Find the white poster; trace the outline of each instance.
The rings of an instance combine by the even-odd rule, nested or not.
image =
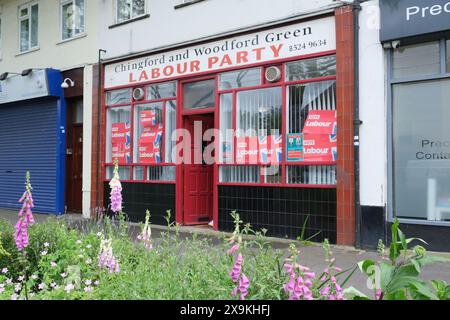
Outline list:
[[[229,38],[205,44],[148,56],[108,65],[105,68],[105,88],[136,84],[145,82],[162,80],[184,76],[204,73],[260,63],[310,55],[321,52],[332,51],[336,49],[335,20],[333,16],[290,25],[246,35]]]

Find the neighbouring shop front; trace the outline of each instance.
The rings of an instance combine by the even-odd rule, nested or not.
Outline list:
[[[4,80],[0,81],[0,208],[13,209],[18,209],[21,205],[18,201],[23,194],[26,171],[30,172],[35,207],[33,211],[37,213],[64,214],[65,140],[66,106],[61,86],[62,80],[60,72],[52,69],[36,70],[29,69],[20,74],[3,74]]]
[[[231,212],[237,211],[245,223],[249,223],[256,229],[266,229],[269,236],[297,238],[305,226],[305,237],[320,241],[326,238],[335,243],[351,243],[354,237],[353,198],[346,193],[352,188],[352,149],[353,131],[352,109],[342,91],[352,85],[353,51],[338,49],[353,44],[352,28],[345,36],[340,21],[353,21],[352,10],[337,9],[336,13],[289,23],[165,52],[157,52],[141,57],[107,63],[104,68],[103,103],[101,119],[103,199],[105,207],[109,202],[109,181],[112,177],[115,159],[119,161],[124,200],[124,210],[132,221],[143,221],[146,209],[150,210],[153,223],[164,224],[166,211],[170,210],[173,221],[186,225],[212,224],[216,230],[231,231],[234,227]]]
[[[404,225],[404,232],[411,236],[423,237],[433,250],[450,250],[450,128],[448,124],[450,117],[450,0],[382,1],[380,3],[381,9],[381,41],[386,51],[388,88],[388,222],[392,221],[394,217],[398,217]]]

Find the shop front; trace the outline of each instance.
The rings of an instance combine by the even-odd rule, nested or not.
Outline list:
[[[49,69],[29,69],[20,74],[10,74],[4,73],[0,82],[0,208],[7,209],[18,209],[21,205],[18,201],[24,191],[25,174],[28,170],[31,175],[31,181],[33,188],[34,212],[59,215],[64,214],[65,141],[66,107],[63,92],[61,86],[62,80],[60,71]]]
[[[343,8],[329,14],[226,37],[210,42],[135,58],[109,62],[104,66],[103,103],[101,118],[102,196],[105,207],[109,202],[109,181],[113,176],[114,160],[118,160],[123,188],[124,210],[132,221],[143,221],[146,209],[150,209],[153,224],[165,224],[166,211],[170,209],[172,221],[185,225],[212,224],[215,230],[230,231],[234,228],[231,212],[237,211],[245,223],[250,223],[255,230],[266,229],[269,236],[297,238],[305,227],[305,236],[317,242],[327,238],[332,242],[352,244],[354,239],[353,184],[353,72],[353,14],[351,8]]]
[[[445,0],[422,1],[380,1],[381,11],[381,38],[387,58],[388,126],[388,219],[390,223],[396,216],[404,225],[404,231],[409,235],[424,238],[434,250],[450,250],[450,133],[448,123],[450,111],[450,2]]]

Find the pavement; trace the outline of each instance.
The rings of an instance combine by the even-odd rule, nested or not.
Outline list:
[[[300,262],[309,267],[316,273],[321,273],[326,266],[324,259],[324,251],[321,244],[313,243],[304,244],[297,241],[277,238],[267,238],[274,249],[287,250],[291,243],[296,243],[300,251]],[[333,256],[336,260],[335,265],[344,270],[353,269],[359,261],[367,259],[379,260],[380,258],[377,252],[361,250],[352,247],[331,245]],[[210,226],[180,226],[179,231],[181,237],[187,238],[195,234],[201,235],[212,239],[212,245],[218,245],[223,243],[223,238],[231,234],[215,231]],[[444,280],[450,283],[450,263],[436,263],[436,264],[425,266],[421,275],[422,279],[427,280],[439,279]],[[373,293],[367,287],[367,278],[357,269],[347,284],[347,286],[353,286],[365,294],[371,295]],[[92,220],[85,219],[79,214],[67,214],[56,218],[75,224],[81,229],[85,225],[92,224]],[[14,225],[17,220],[17,212],[13,211],[0,209],[0,219],[4,218]],[[162,226],[152,225],[152,236],[156,241],[168,227]],[[131,223],[129,225],[130,236],[134,238],[139,233],[140,229],[139,224]],[[34,214],[35,221],[40,224],[53,216],[38,214]],[[430,252],[430,254],[443,256],[450,259],[450,253],[436,253]]]

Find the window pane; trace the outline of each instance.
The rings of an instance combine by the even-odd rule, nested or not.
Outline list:
[[[134,125],[134,139],[135,143],[134,150],[134,163],[156,164],[161,163],[161,151],[163,136],[163,102],[148,104],[135,106]]]
[[[145,14],[145,0],[133,0],[133,4],[132,15],[133,18],[141,15]]]
[[[176,101],[167,101],[166,104],[165,128],[164,143],[165,141],[165,163],[171,163],[176,161],[173,155],[175,151],[175,147],[176,137],[173,135],[176,129]]]
[[[75,28],[74,33],[77,34],[84,33],[85,29],[85,13],[84,0],[76,0],[75,3]]]
[[[286,64],[286,77],[287,81],[292,81],[323,77],[328,76],[336,76],[336,58],[333,54],[332,56],[328,56],[310,59],[293,62]]]
[[[430,43],[413,45],[409,46],[401,47],[395,50],[393,54],[393,78],[400,78],[414,76],[422,76],[440,73],[440,50],[439,42],[432,42]]]
[[[119,176],[121,180],[130,180],[130,167],[123,167],[119,166]],[[112,179],[112,178],[114,174],[114,167],[107,167],[106,170],[106,179],[108,180]]]
[[[233,95],[231,93],[227,94],[220,95],[220,131],[221,137],[219,152],[219,162],[224,163],[229,163],[233,162],[233,143],[232,120],[232,99]]]
[[[119,23],[130,19],[131,17],[131,10],[132,0],[117,0],[117,22],[119,22]]]
[[[24,8],[20,10],[20,17],[24,17],[24,16],[28,15],[28,8]]]
[[[147,100],[157,100],[167,98],[172,98],[176,97],[176,82],[167,82],[169,83],[164,83],[151,85],[147,87]]]
[[[133,176],[133,180],[140,181],[144,180],[144,167],[134,167]]]
[[[287,184],[302,184],[325,185],[336,185],[336,166],[287,166]]]
[[[109,108],[107,111],[107,126],[106,139],[107,143],[106,150],[106,161],[111,164],[116,157],[121,165],[131,163],[131,122],[130,107],[120,107],[118,108]]]
[[[72,37],[73,35],[73,21],[74,17],[73,12],[73,7],[72,3],[69,3],[62,6],[62,40],[67,39]]]
[[[208,80],[184,84],[184,109],[197,109],[210,108],[215,107],[215,88],[216,84],[214,79]]]
[[[260,183],[260,172],[261,168],[258,166],[222,166],[219,171],[220,175],[220,182],[225,183]]]
[[[106,101],[107,105],[113,105],[130,103],[132,98],[132,90],[130,89],[123,89],[119,90],[111,91],[107,92]]]
[[[220,90],[224,90],[245,87],[252,86],[256,86],[261,84],[261,71],[260,67],[255,69],[249,69],[231,72],[220,74],[219,79],[219,86]]]
[[[23,52],[29,50],[29,21],[27,18],[26,20],[22,20],[20,23],[20,51]]]
[[[393,168],[394,190],[394,212],[397,217],[436,221],[450,219],[450,129],[447,122],[450,117],[450,80],[438,80],[394,85],[393,90]]]
[[[302,133],[305,122],[309,111],[314,110],[336,110],[336,81],[327,81],[289,86],[288,88],[289,96],[288,115],[287,113],[288,123],[288,133]]]
[[[31,9],[31,47],[35,47],[38,46],[38,5],[34,5]]]
[[[446,56],[447,66],[447,72],[450,73],[450,40],[447,40],[446,45],[446,52],[447,58]]]

